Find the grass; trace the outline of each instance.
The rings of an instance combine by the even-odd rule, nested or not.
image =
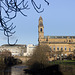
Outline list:
[[[64,75],[75,75],[75,65],[68,65],[60,64],[60,70],[63,74]]]
[[[75,60],[56,60],[59,62],[75,62]]]
[[[59,64],[70,65],[75,65],[75,60],[59,60],[50,62],[48,63],[52,64]]]
[[[62,73],[64,75],[75,75],[75,60],[59,60],[50,62],[49,61],[50,65],[58,64],[60,67],[60,69],[59,69]]]
[[[57,67],[55,66],[58,70],[58,71],[55,69],[53,69],[53,73],[54,71],[57,72],[55,71],[63,73],[61,74],[63,75],[75,75],[75,60],[60,60],[62,61],[58,60],[57,61],[53,61],[49,62],[49,65],[48,66],[52,66],[53,64],[53,66],[56,64],[59,66]],[[49,69],[49,68],[48,67],[48,69]],[[56,73],[56,75],[57,75],[57,74]],[[52,67],[51,67],[51,68],[52,68]]]

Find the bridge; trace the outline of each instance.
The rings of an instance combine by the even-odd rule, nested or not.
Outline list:
[[[14,58],[19,59],[23,62],[21,63],[26,63],[26,60],[27,62],[30,58],[23,56],[14,56]]]

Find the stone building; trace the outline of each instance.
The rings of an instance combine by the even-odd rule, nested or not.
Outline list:
[[[73,54],[73,52],[75,49],[75,36],[44,36],[44,29],[43,20],[41,16],[39,19],[38,32],[38,39],[39,45],[40,45],[44,44],[49,46],[50,48],[50,50],[57,51],[63,51],[65,54],[65,56],[72,54]],[[62,54],[63,56],[63,53]]]
[[[36,46],[32,44],[28,44],[27,46],[27,50],[26,51],[28,52],[24,53],[24,56],[32,56],[35,48]]]
[[[6,44],[1,46],[0,47],[0,52],[4,51],[5,50],[10,51],[13,57],[14,56],[23,56],[26,51],[26,45],[21,45],[23,44],[19,45],[21,44],[12,45],[8,45]]]

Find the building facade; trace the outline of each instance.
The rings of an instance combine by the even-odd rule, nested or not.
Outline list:
[[[43,20],[41,16],[39,19],[38,32],[38,39],[39,45],[48,45],[50,48],[50,50],[57,51],[63,51],[65,54],[65,56],[72,54],[73,54],[73,52],[75,49],[75,36],[44,36],[44,29]],[[63,54],[62,53],[62,55],[63,55]]]
[[[32,44],[28,44],[30,45],[27,45],[27,50],[26,51],[28,52],[24,53],[24,56],[32,56],[35,48],[36,46]]]
[[[5,51],[10,51],[13,57],[14,56],[23,56],[24,54],[25,52],[26,54],[26,45],[22,45],[21,43],[21,45],[19,44],[13,45],[13,46],[5,44],[5,45],[0,46],[0,52],[4,51],[7,50]]]

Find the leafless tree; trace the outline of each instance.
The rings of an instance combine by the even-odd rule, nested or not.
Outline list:
[[[51,57],[50,61],[53,57],[54,62],[56,58],[56,51],[50,50],[49,54],[50,52],[50,59]]]
[[[26,0],[28,1],[24,0],[19,0],[21,1],[17,0],[0,0],[0,25],[1,29],[0,30],[4,32],[4,34],[8,39],[8,44],[11,45],[9,41],[9,38],[16,32],[14,31],[13,31],[16,26],[13,26],[13,22],[11,25],[8,25],[8,22],[15,18],[17,16],[17,12],[19,12],[24,16],[26,17],[27,15],[21,11],[30,9],[29,6],[28,2],[30,1]],[[33,7],[38,13],[40,13],[44,11],[44,9],[41,9],[41,4],[38,6],[34,0],[30,0]],[[2,9],[4,11],[6,15],[4,15],[6,16],[2,15]],[[49,4],[50,3],[46,0],[43,0],[47,3],[48,6]],[[15,45],[17,41],[16,39],[16,42],[12,45]],[[11,14],[14,14],[12,17]],[[40,1],[39,2],[40,4]],[[40,10],[41,10],[41,11],[40,12]]]
[[[2,50],[4,51],[0,52],[0,62],[2,63],[1,67],[4,63],[4,58],[12,57],[11,56],[11,52],[7,50]]]
[[[35,63],[38,64],[36,63],[43,64],[45,66],[49,65],[48,64],[48,60],[49,62],[48,58],[50,49],[49,46],[45,45],[41,45],[37,46],[34,50],[33,54],[29,60],[28,59],[27,64],[30,68],[32,64],[32,67]],[[38,68],[40,66],[39,64]],[[36,66],[37,66],[37,65],[36,64]]]
[[[11,52],[7,50],[3,50],[0,54],[1,57],[11,57]]]
[[[73,51],[73,55],[75,58],[75,48]]]
[[[56,53],[59,57],[61,61],[62,60],[62,56],[61,55],[63,52],[63,50],[58,50],[60,51],[56,51]]]

